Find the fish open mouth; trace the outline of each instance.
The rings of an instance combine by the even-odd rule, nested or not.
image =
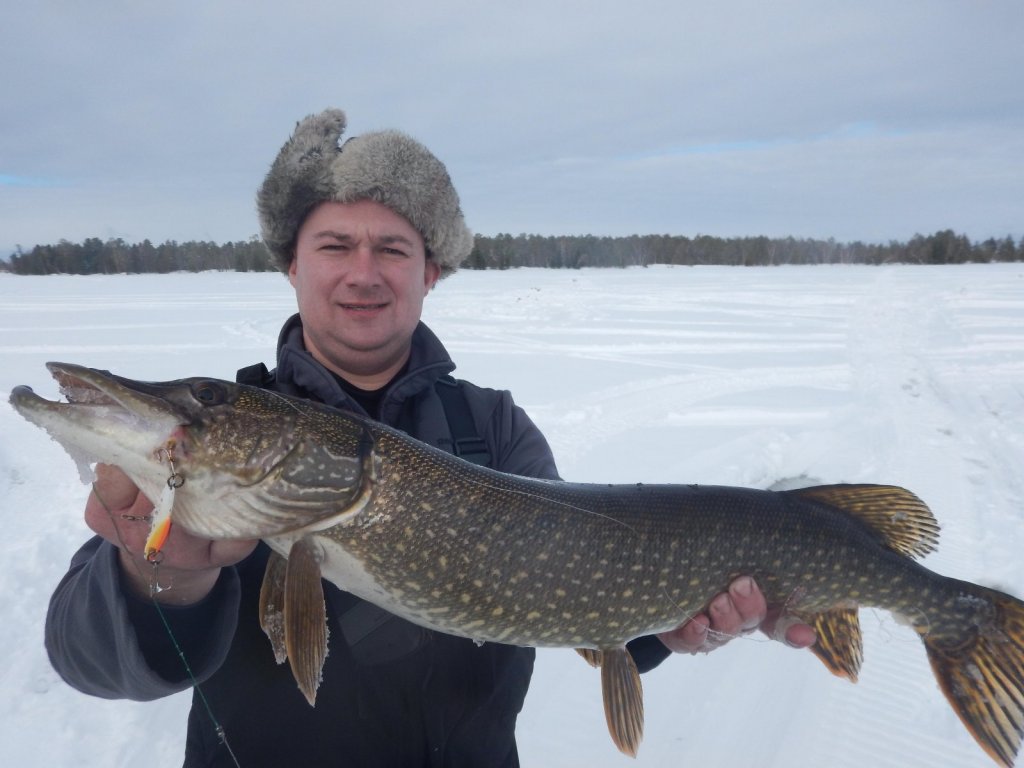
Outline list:
[[[58,385],[60,394],[68,402],[50,401],[39,396],[28,386],[17,386],[12,390],[11,401],[19,411],[46,409],[59,409],[69,406],[100,406],[134,412],[138,412],[140,402],[153,399],[142,393],[128,389],[116,381],[116,377],[106,372],[66,363],[48,362],[46,366]],[[159,410],[166,414],[166,405]]]
[[[60,394],[66,399],[67,403],[45,401],[53,408],[66,408],[97,407],[112,416],[118,413],[145,421],[164,423],[170,418],[182,425],[190,423],[190,417],[165,397],[160,389],[166,389],[166,384],[147,384],[123,378],[108,372],[68,363],[49,362],[45,365],[59,386]]]
[[[28,386],[14,387],[9,400],[16,411],[29,421],[41,427],[62,445],[76,463],[82,480],[88,483],[92,478],[92,465],[97,462],[116,463],[134,454],[151,453],[178,427],[190,422],[189,416],[160,396],[155,385],[152,394],[146,391],[149,385],[128,386],[113,374],[73,364],[50,362],[46,366],[58,384],[61,396],[67,401],[50,400],[38,395]],[[122,451],[117,446],[132,446]]]
[[[45,365],[57,383],[61,394],[69,404],[120,407],[135,413],[156,407],[163,415],[167,410],[166,401],[157,399],[135,388],[128,388],[118,381],[118,377],[107,372],[68,363],[50,362]]]
[[[112,406],[121,404],[109,394],[96,386],[95,382],[86,380],[69,370],[70,367],[59,363],[48,363],[47,367],[58,384],[60,393],[70,403],[82,405],[103,405]]]
[[[23,385],[15,387],[11,393],[10,402],[22,415],[34,422],[32,414],[58,413],[82,406],[93,406],[110,409],[124,410],[124,405],[107,391],[98,385],[98,372],[78,366],[59,363],[47,363],[47,367],[58,384],[60,394],[67,402],[49,400],[36,394],[31,387]]]

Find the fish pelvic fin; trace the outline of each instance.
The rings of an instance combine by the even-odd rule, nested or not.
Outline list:
[[[857,682],[859,670],[863,659],[863,646],[858,614],[858,608],[838,608],[810,617],[808,621],[814,628],[818,638],[810,649],[825,665],[833,674]]]
[[[939,529],[939,524],[926,504],[910,491],[896,486],[860,484],[840,484],[805,488],[780,492],[803,499],[820,502],[836,508],[856,518],[873,530],[887,547],[901,554],[914,558],[920,558],[937,549]]]
[[[1024,733],[1024,603],[1004,593],[972,585],[978,599],[991,601],[994,619],[974,628],[967,640],[953,647],[924,633],[923,639],[930,663],[942,690],[960,719],[984,751],[999,765],[1011,768],[1019,751]]]
[[[288,659],[285,632],[284,606],[285,602],[285,584],[288,560],[273,550],[268,559],[260,592],[259,611],[260,626],[271,642],[276,662],[281,665]]]
[[[594,649],[584,648],[577,648],[576,651],[591,667],[600,668],[602,664],[602,651]]]
[[[644,716],[642,685],[637,667],[630,653],[623,647],[600,651],[602,690],[606,721],[613,741],[618,749],[628,756],[635,757],[642,741]]]
[[[290,550],[286,566],[283,610],[286,653],[295,679],[310,705],[314,706],[327,652],[328,634],[326,608],[317,549],[310,538],[306,537],[295,542]]]

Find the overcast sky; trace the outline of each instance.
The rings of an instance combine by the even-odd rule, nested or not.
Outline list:
[[[396,127],[423,141],[449,166],[470,227],[479,233],[749,235],[813,237],[886,242],[950,228],[976,239],[1024,235],[1024,4],[1019,0],[658,0],[485,2],[481,0],[190,2],[36,0],[4,7],[0,51],[0,253],[65,239],[240,240],[258,233],[253,197],[264,172],[300,117],[333,105],[348,112],[349,133]]]

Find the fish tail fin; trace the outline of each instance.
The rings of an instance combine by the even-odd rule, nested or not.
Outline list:
[[[972,585],[970,598],[989,603],[991,617],[976,623],[963,642],[951,643],[940,636],[923,635],[928,657],[941,689],[964,725],[986,753],[1002,766],[1011,767],[1019,750],[1024,732],[1024,602],[997,591]]]

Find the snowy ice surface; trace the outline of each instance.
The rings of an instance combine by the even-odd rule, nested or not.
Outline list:
[[[883,482],[911,487],[931,505],[943,527],[939,551],[925,562],[941,573],[1024,593],[1024,264],[927,267],[638,268],[622,270],[462,272],[441,283],[427,302],[425,318],[450,348],[463,378],[511,391],[550,438],[563,477],[583,482],[697,482],[768,487],[780,481]],[[198,375],[232,378],[237,367],[272,358],[278,327],[295,306],[287,281],[277,274],[203,274],[28,278],[0,274],[0,503],[6,529],[0,548],[0,729],[4,766],[173,766],[181,764],[189,694],[145,704],[92,699],[70,689],[51,670],[41,643],[46,602],[75,549],[89,535],[80,516],[87,490],[63,450],[9,408],[5,395],[18,383],[55,398],[58,389],[43,367],[47,360],[75,362],[150,381]],[[518,731],[522,762],[529,768],[585,766],[815,767],[822,766],[959,768],[991,765],[943,700],[916,635],[880,611],[862,611],[866,660],[857,686],[831,676],[813,656],[752,635],[706,657],[675,656],[645,677],[647,728],[637,761],[618,755],[605,730],[597,674],[571,651],[542,650]]]

